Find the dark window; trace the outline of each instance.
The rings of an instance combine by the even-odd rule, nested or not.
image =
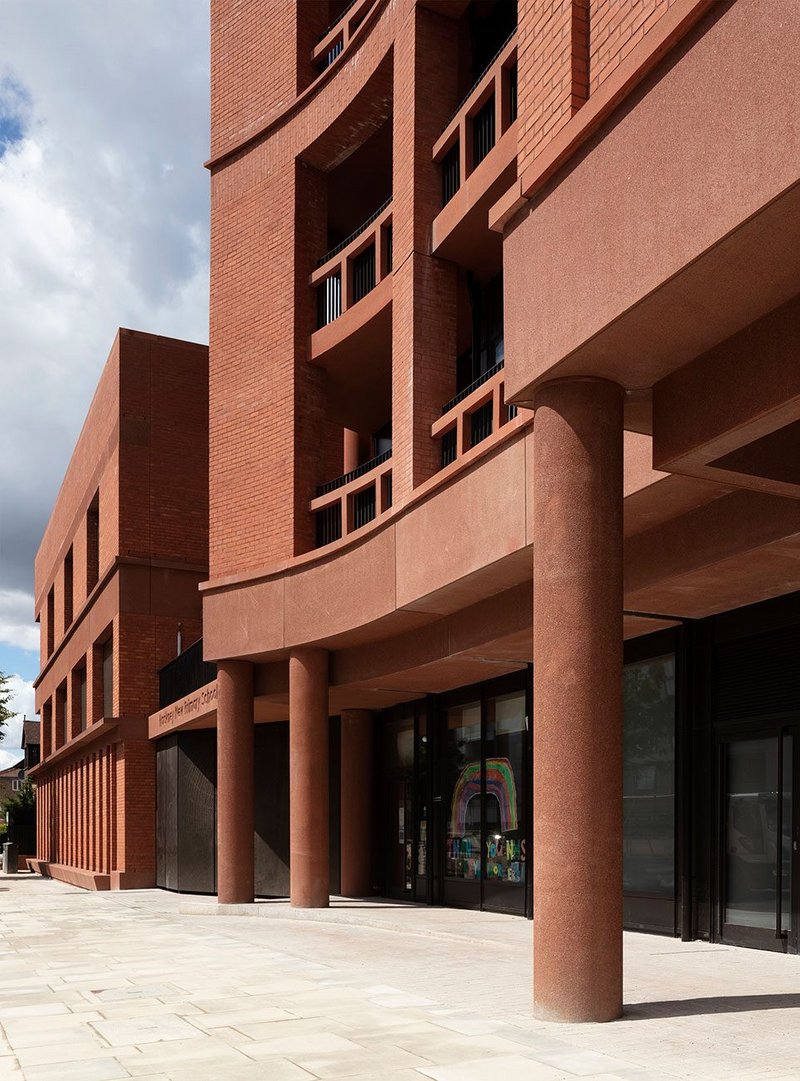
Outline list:
[[[86,522],[87,530],[87,569],[86,573],[87,583],[87,596],[99,580],[99,492],[96,493],[88,510]]]
[[[114,683],[113,638],[109,637],[103,644],[102,651],[103,708],[103,716],[108,719],[114,715],[113,697]]]
[[[393,268],[393,228],[391,223],[384,229],[384,238],[386,269],[386,273],[390,273]]]
[[[443,468],[456,460],[457,444],[457,429],[454,427],[443,434],[441,441],[441,462]]]
[[[73,549],[71,545],[65,558],[64,567],[64,626],[65,630],[70,626],[73,620]]]
[[[492,434],[492,402],[490,401],[470,414],[471,426],[471,438],[470,445],[473,447],[485,439]]]
[[[361,253],[353,258],[352,265],[352,289],[353,303],[357,302],[369,293],[376,285],[375,248],[374,242]]]
[[[443,204],[447,204],[457,191],[460,185],[460,165],[459,144],[457,141],[452,148],[447,152],[442,160],[442,194]]]
[[[65,743],[67,736],[67,685],[65,681],[56,691],[55,741],[57,747],[61,747]]]
[[[341,538],[342,534],[341,507],[341,502],[337,502],[316,512],[316,547],[321,547]]]
[[[87,671],[84,665],[76,671],[76,687],[77,707],[79,724],[78,727],[81,732],[85,730],[87,726]]]
[[[47,653],[48,657],[53,653],[54,647],[54,628],[55,606],[55,601],[54,586],[48,592],[47,602],[46,625],[47,647]]]
[[[509,123],[513,123],[517,117],[517,103],[518,71],[516,63],[513,67],[509,68],[507,74],[508,84],[508,93]]]
[[[493,94],[486,103],[473,118],[473,168],[477,166],[488,154],[495,145],[495,100]]]
[[[374,484],[367,488],[357,493],[353,496],[353,524],[355,530],[371,521],[376,517],[376,492]]]
[[[626,893],[672,898],[675,890],[675,661],[673,655],[627,665],[624,672],[624,888]]]

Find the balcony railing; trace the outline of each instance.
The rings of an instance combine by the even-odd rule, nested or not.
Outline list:
[[[442,196],[445,205],[473,171],[489,154],[495,145],[517,119],[517,37],[516,29],[505,43],[465,97],[434,146],[433,159],[442,165]]]
[[[431,430],[432,438],[440,440],[442,468],[450,465],[517,416],[517,406],[505,404],[504,395],[504,362],[500,361],[444,405],[441,419],[434,423]]]
[[[159,708],[162,709],[215,679],[217,675],[217,665],[203,660],[203,640],[199,639],[159,670]]]
[[[327,28],[312,52],[312,62],[317,68],[321,72],[331,65],[346,48],[355,32],[363,22],[376,0],[352,0],[336,21]]]
[[[324,255],[311,277],[311,286],[317,290],[317,320],[319,329],[333,321],[374,289],[392,271],[392,219],[391,198],[380,207],[352,234]]]
[[[318,487],[316,497],[311,501],[310,509],[315,516],[316,526],[316,546],[322,547],[354,532],[388,511],[392,503],[391,449],[354,470]]]

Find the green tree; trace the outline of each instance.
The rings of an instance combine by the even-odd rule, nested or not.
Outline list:
[[[17,714],[7,706],[13,693],[10,686],[10,677],[0,670],[0,742],[4,737],[3,729],[7,721]]]

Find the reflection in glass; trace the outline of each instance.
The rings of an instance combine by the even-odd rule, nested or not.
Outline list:
[[[447,805],[448,809],[445,875],[450,878],[475,880],[481,876],[481,710],[479,701],[447,709],[446,745],[445,749]]]
[[[526,734],[526,697],[523,691],[487,698],[486,703],[486,731],[485,764],[486,776],[484,877],[494,881],[521,884],[525,882],[525,864],[526,854],[522,803]]]
[[[624,887],[625,892],[672,898],[675,890],[675,828],[674,805],[675,777],[675,656],[667,656],[625,666],[624,677]]]
[[[779,843],[782,875],[782,929],[789,930],[791,910],[791,780],[792,738],[788,734],[784,737],[783,771],[783,793],[778,790],[778,737],[741,740],[727,744],[726,765],[726,873],[725,922],[747,927],[774,928],[776,924],[778,861]],[[782,799],[782,819],[779,838],[779,799]]]

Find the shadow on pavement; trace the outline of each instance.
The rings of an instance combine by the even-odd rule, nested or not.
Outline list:
[[[737,1013],[800,1008],[800,993],[780,993],[772,994],[733,996],[721,996],[654,1002],[626,1004],[624,1008],[623,1020],[644,1020],[713,1014]]]

